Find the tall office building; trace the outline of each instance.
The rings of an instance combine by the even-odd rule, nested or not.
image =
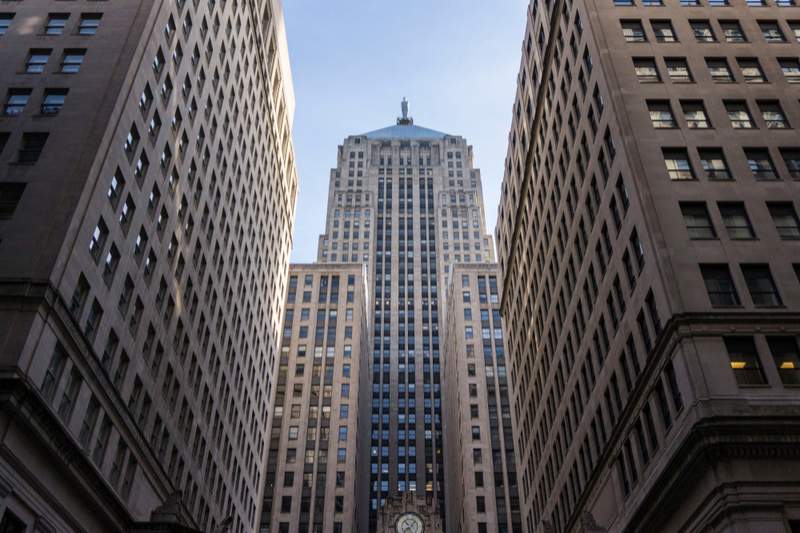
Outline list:
[[[497,277],[498,269],[497,263],[455,264],[449,280],[446,302],[446,320],[442,360],[444,399],[444,446],[447,531],[458,533],[504,533],[521,531],[510,399]]]
[[[282,533],[329,532],[337,533],[366,532],[368,513],[370,402],[368,370],[370,355],[365,266],[360,264],[293,264],[290,270],[269,452],[261,530]]]
[[[794,2],[781,0],[557,0],[530,4],[496,235],[503,281],[502,308],[506,325],[523,516],[527,531],[726,532],[786,532],[800,529],[800,486],[797,463],[800,306],[799,142],[796,127],[800,126],[800,34]]]
[[[266,464],[267,432],[288,267],[296,183],[290,133],[293,99],[280,2],[31,0],[0,5],[0,92],[3,106],[0,121],[0,403],[0,531],[128,531],[149,520],[176,520],[193,529],[210,531],[223,525],[236,532],[255,530]]]
[[[378,509],[390,498],[411,490],[438,498],[443,513],[443,490],[440,349],[439,327],[441,290],[451,263],[492,261],[493,249],[485,228],[480,172],[472,166],[472,149],[464,139],[415,125],[403,101],[402,115],[394,125],[364,134],[348,136],[338,150],[337,167],[331,171],[325,234],[320,237],[318,257],[319,262],[361,261],[367,264],[370,282],[373,345],[370,364],[372,373],[371,421],[370,528],[376,528]]]

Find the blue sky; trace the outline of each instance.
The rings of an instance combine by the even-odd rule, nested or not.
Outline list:
[[[296,262],[315,261],[318,234],[323,231],[330,169],[335,166],[337,147],[347,135],[362,133],[390,125],[400,113],[400,100],[404,95],[410,101],[410,113],[418,125],[465,137],[474,147],[476,165],[481,169],[485,196],[488,230],[493,234],[524,28],[528,0],[284,0],[285,17],[296,102],[293,136],[300,183],[292,260]]]

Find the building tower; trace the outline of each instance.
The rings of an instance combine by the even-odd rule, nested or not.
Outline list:
[[[365,265],[359,264],[292,264],[290,271],[278,375],[262,516],[262,530],[280,533],[303,533],[310,531],[341,533],[367,532],[368,509],[370,408],[369,365],[370,354]]]
[[[267,433],[291,240],[297,179],[291,145],[293,96],[280,2],[82,1],[33,0],[0,5],[0,94],[3,99],[0,136],[0,450],[0,531],[128,531],[149,520],[175,520],[194,530],[211,531],[226,523],[234,533],[257,528],[268,441]]]
[[[483,533],[520,532],[521,528],[510,400],[498,283],[498,265],[494,263],[453,264],[446,297],[446,320],[442,358],[444,427],[444,447],[447,530],[454,533]]]
[[[795,2],[780,0],[558,0],[530,4],[496,233],[503,283],[502,309],[506,326],[524,523],[527,531],[726,532],[800,531],[800,487],[796,443],[800,435],[798,335],[800,331],[800,202],[800,143],[795,128],[800,126],[800,29]]]
[[[480,173],[472,164],[472,149],[464,139],[415,125],[405,102],[396,124],[364,134],[348,136],[338,150],[337,167],[331,171],[325,234],[320,237],[318,256],[319,262],[359,261],[368,265],[373,341],[370,365],[372,376],[371,422],[370,529],[376,528],[378,510],[390,496],[413,490],[437,498],[443,514],[443,487],[440,354],[439,323],[443,283],[452,262],[478,262],[494,260],[490,236],[486,235]]]

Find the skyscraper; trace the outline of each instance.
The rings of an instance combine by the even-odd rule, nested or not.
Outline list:
[[[337,167],[331,171],[325,234],[320,237],[318,257],[319,262],[360,261],[367,265],[372,318],[372,351],[370,361],[372,376],[371,421],[370,528],[376,527],[378,510],[388,498],[410,490],[437,497],[443,514],[443,489],[440,351],[439,330],[441,289],[452,262],[481,262],[494,260],[490,236],[486,234],[480,174],[472,165],[472,149],[465,139],[415,125],[404,100],[397,124],[363,134],[348,136],[338,150]]]
[[[450,276],[446,302],[446,320],[443,351],[444,427],[444,446],[447,528],[451,532],[474,533],[520,532],[521,528],[509,389],[502,322],[499,307],[498,268],[496,263],[456,264]]]
[[[795,2],[779,0],[604,0],[598,3],[559,0],[530,3],[496,234],[503,282],[502,307],[506,326],[524,523],[527,531],[799,531],[799,474],[796,457],[800,315],[800,224],[797,217],[800,146],[795,128],[800,124],[800,47]]]
[[[366,532],[368,515],[369,451],[370,354],[365,266],[360,264],[292,264],[290,270],[269,452],[261,530],[281,533],[330,532],[335,533]]]
[[[0,5],[0,88],[4,115],[0,120],[0,341],[1,384],[0,531],[127,531],[152,518],[168,517],[205,532],[227,522],[236,533],[256,529],[266,461],[267,432],[293,222],[296,180],[291,141],[293,97],[280,2],[218,2],[74,1],[38,0]]]

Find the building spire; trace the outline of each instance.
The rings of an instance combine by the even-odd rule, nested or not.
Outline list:
[[[397,118],[397,125],[413,125],[413,118],[408,116],[408,101],[404,96],[401,102],[401,110],[402,116]]]

